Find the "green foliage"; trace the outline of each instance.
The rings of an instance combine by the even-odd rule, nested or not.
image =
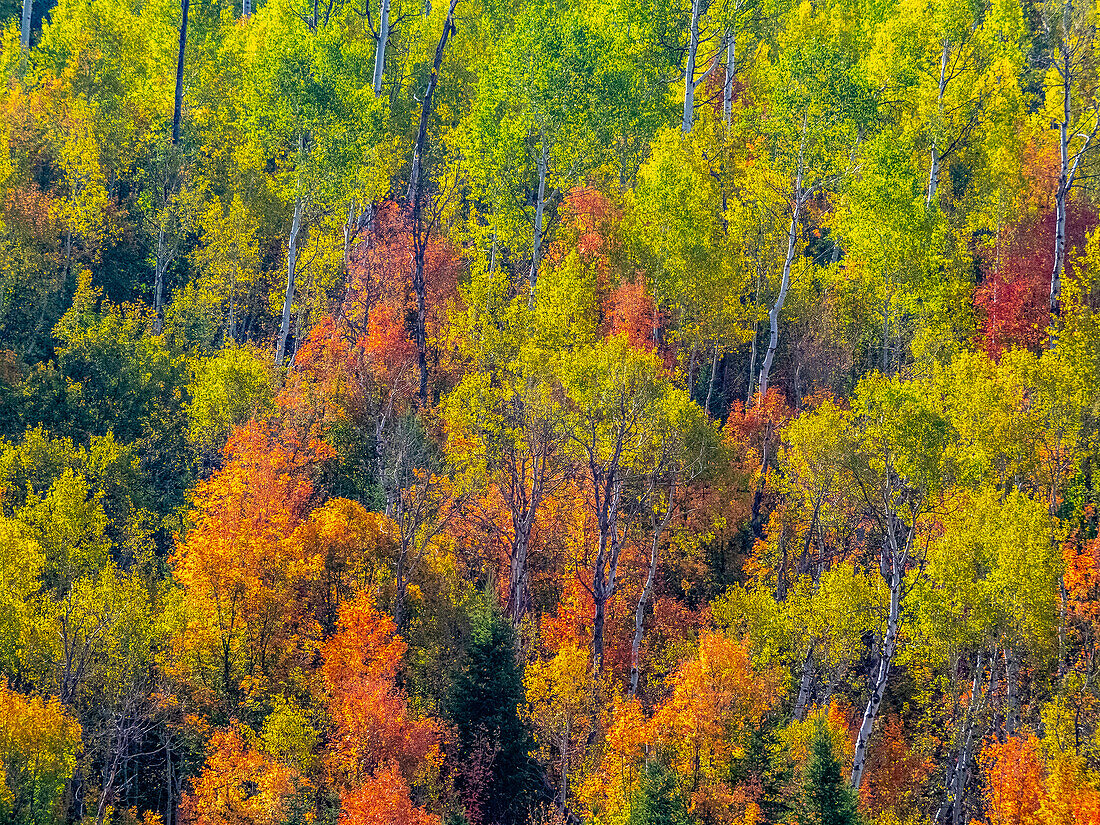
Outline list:
[[[267,359],[244,347],[230,346],[197,363],[188,386],[189,401],[186,405],[189,440],[209,460],[218,455],[228,439],[231,430],[253,418],[261,420],[274,411],[275,377]]]
[[[525,822],[537,798],[538,783],[537,770],[531,757],[535,741],[519,715],[524,698],[522,672],[517,662],[515,634],[506,618],[496,609],[480,606],[472,617],[471,637],[466,652],[467,661],[452,683],[447,718],[458,730],[458,748],[455,755],[459,796],[469,817],[476,821],[500,824]]]
[[[690,815],[675,775],[672,771],[655,762],[646,767],[634,796],[631,800],[629,816],[626,821],[630,825],[690,825],[698,820]]]
[[[834,750],[835,745],[826,722],[819,718],[814,726],[810,747],[809,758],[805,769],[802,804],[799,820],[818,825],[858,825],[862,820],[858,813],[856,796],[841,773],[841,763]]]

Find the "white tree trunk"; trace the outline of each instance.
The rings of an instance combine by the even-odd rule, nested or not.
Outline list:
[[[933,136],[931,148],[931,159],[929,179],[927,190],[926,205],[933,206],[938,185],[940,158],[937,141]],[[949,51],[949,41],[945,39],[943,45],[937,103],[938,111],[941,117],[943,113],[943,101],[946,85],[946,70]]]
[[[295,282],[298,247],[298,238],[301,227],[301,219],[303,206],[301,196],[295,198],[294,209],[288,242],[288,268],[287,286],[284,299],[280,332],[275,360],[276,366],[282,366],[285,357],[291,319],[291,311],[295,296]]]
[[[850,783],[852,788],[858,791],[861,785],[865,764],[867,748],[883,698],[896,649],[900,620],[900,609],[905,565],[908,558],[908,541],[904,549],[899,548],[896,539],[897,519],[892,515],[888,521],[888,545],[883,551],[889,563],[889,578],[890,600],[887,627],[879,660],[879,667],[856,740]]]
[[[385,53],[388,41],[391,0],[382,0],[380,14],[378,36],[376,44],[376,50],[373,83],[375,97],[381,96],[382,82],[384,71]]]
[[[629,697],[637,696],[640,673],[640,650],[644,632],[644,617],[653,589],[659,556],[660,539],[668,523],[672,511],[675,492],[675,481],[670,487],[669,498],[665,512],[660,523],[654,527],[647,576],[637,604],[635,616],[635,628],[631,651],[631,667]]]
[[[694,92],[696,85],[694,76],[699,39],[699,20],[701,0],[693,0],[688,51],[685,72],[685,88],[682,127],[682,131],[685,135],[693,129]]]
[[[728,36],[725,77],[723,91],[723,117],[726,125],[730,127],[732,120],[733,80],[735,75],[736,39],[735,33],[731,31]]]
[[[794,710],[794,720],[804,721],[806,710],[809,704],[811,690],[816,679],[816,673],[813,660],[814,642],[811,642],[807,652],[801,677],[799,691]]]
[[[1061,311],[1061,280],[1064,266],[1065,244],[1066,200],[1072,183],[1070,172],[1069,143],[1070,109],[1071,93],[1069,58],[1063,47],[1062,53],[1063,59],[1061,68],[1063,92],[1063,117],[1059,125],[1060,169],[1059,180],[1056,195],[1056,223],[1054,257],[1050,291],[1050,310],[1052,322],[1056,321]]]
[[[802,169],[800,160],[794,189],[795,193],[791,221],[788,233],[788,244],[779,292],[775,302],[769,312],[770,333],[769,342],[761,369],[758,384],[759,392],[762,398],[767,392],[770,371],[778,343],[778,318],[786,299],[790,283],[790,274],[797,247],[798,221],[805,194],[802,189]]]
[[[541,150],[538,165],[539,182],[537,191],[533,239],[533,253],[531,266],[529,274],[529,307],[534,308],[536,287],[540,262],[543,237],[543,223],[545,203],[547,169],[549,158],[549,143],[544,135],[541,140]]]
[[[30,45],[30,40],[31,24],[33,5],[33,0],[23,0],[21,26],[21,46],[24,51],[28,50]]]

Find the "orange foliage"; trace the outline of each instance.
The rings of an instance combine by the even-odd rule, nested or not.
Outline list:
[[[605,259],[615,253],[615,229],[621,218],[621,212],[608,197],[594,187],[576,186],[567,194],[561,207],[562,223],[559,242],[550,251],[550,257],[559,256],[569,248],[575,249],[583,261],[590,263]]]
[[[308,457],[284,444],[268,427],[252,422],[234,430],[225,449],[226,464],[210,479],[197,485],[191,517],[194,525],[171,559],[177,580],[183,585],[190,621],[181,643],[185,654],[217,661],[197,662],[198,670],[206,668],[205,681],[220,681],[225,692],[248,691],[266,679],[288,674],[290,659],[308,660],[321,633],[309,610],[308,592],[317,575],[317,564],[292,537],[314,502],[314,490],[305,473]]]
[[[774,671],[758,672],[753,668],[747,646],[719,635],[707,634],[700,640],[698,656],[686,662],[672,680],[672,695],[661,704],[654,717],[655,737],[673,748],[673,769],[682,776],[693,777],[693,784],[708,775],[720,776],[732,758],[738,755],[741,735],[759,725],[781,693],[781,677]]]
[[[381,770],[396,767],[409,780],[438,763],[440,733],[435,723],[428,719],[414,719],[410,713],[406,695],[396,684],[397,674],[407,647],[396,631],[392,619],[376,611],[368,594],[362,594],[341,608],[337,632],[322,648],[322,670],[334,734],[329,767],[338,785],[347,789],[358,787]]]
[[[368,778],[353,792],[342,798],[340,825],[438,825],[440,818],[414,806],[410,797],[409,787],[399,772],[391,768],[384,768]]]
[[[1040,817],[1045,825],[1100,825],[1100,792],[1087,781],[1078,759],[1062,753],[1048,767],[1046,790]]]
[[[237,726],[216,732],[211,739],[207,758],[202,773],[193,782],[192,791],[182,797],[180,814],[182,821],[191,825],[275,825],[283,821],[289,798],[309,787],[308,783],[294,771],[274,760],[248,744]]]
[[[981,757],[981,764],[986,773],[986,816],[990,825],[1100,825],[1100,793],[1085,774],[1082,759],[1072,752],[1055,753],[1049,760],[1045,756],[1039,742],[1030,731],[999,742],[993,742],[986,746]]]
[[[663,320],[646,288],[644,276],[639,276],[633,281],[623,281],[612,291],[604,305],[604,313],[608,328],[607,332],[609,336],[624,334],[631,345],[639,350],[654,351],[657,346],[656,337],[659,333]]]
[[[903,812],[909,804],[915,802],[923,791],[923,783],[928,777],[933,766],[918,753],[910,748],[906,740],[904,727],[899,715],[891,714],[884,719],[883,728],[869,752],[864,779],[860,792],[861,803],[865,810]]]
[[[386,202],[379,207],[372,223],[372,231],[350,253],[345,297],[339,313],[350,340],[356,341],[367,362],[379,365],[391,373],[402,365],[411,345],[411,328],[406,325],[415,315],[415,301],[411,281],[412,241],[406,213],[398,203]],[[457,283],[462,261],[452,246],[442,238],[432,237],[426,247],[424,276],[427,295],[426,331],[429,342],[441,339],[451,307],[457,299]]]

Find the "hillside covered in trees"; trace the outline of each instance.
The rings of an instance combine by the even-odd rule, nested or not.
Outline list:
[[[1100,808],[1100,3],[1090,0],[117,0],[4,0],[0,65],[0,825],[1099,825]]]

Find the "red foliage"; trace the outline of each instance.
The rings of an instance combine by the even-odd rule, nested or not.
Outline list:
[[[438,817],[416,807],[411,800],[409,787],[399,772],[391,768],[384,768],[368,778],[355,790],[342,798],[340,825],[438,825],[441,821]]]
[[[1026,218],[1007,232],[999,247],[986,253],[984,263],[985,279],[975,290],[974,303],[984,316],[981,334],[982,347],[993,357],[1014,346],[1038,351],[1044,345],[1049,319],[1050,284],[1053,267],[1053,243],[1055,232],[1055,214],[1053,208],[1046,208],[1033,218]],[[1067,206],[1066,227],[1066,278],[1073,277],[1073,249],[1083,250],[1088,236],[1098,224],[1096,209],[1086,204],[1071,201]]]
[[[608,336],[624,334],[632,347],[653,352],[657,346],[656,337],[663,323],[663,318],[647,291],[644,276],[638,276],[633,282],[622,281],[610,294],[604,304],[604,314],[608,328]]]
[[[437,761],[440,737],[437,727],[430,719],[417,719],[410,714],[406,694],[397,685],[397,674],[407,647],[397,633],[393,620],[375,610],[368,594],[362,594],[341,608],[337,633],[324,644],[322,672],[327,693],[329,711],[335,731],[329,766],[339,787],[355,789],[397,768],[405,778],[411,778]]]
[[[860,793],[861,803],[865,810],[878,812],[893,811],[901,814],[913,803],[918,800],[923,790],[923,785],[933,766],[918,753],[911,749],[907,743],[903,724],[899,715],[891,714],[884,719],[883,727],[868,755],[865,778]]]
[[[562,220],[562,229],[556,250],[551,250],[559,255],[571,248],[575,248],[582,260],[588,263],[611,257],[615,251],[615,229],[622,217],[621,212],[607,196],[594,187],[576,186],[566,196],[561,210]]]
[[[400,321],[409,332],[412,328],[416,304],[411,282],[413,254],[411,230],[405,210],[395,202],[386,202],[378,208],[369,235],[353,249],[349,256],[346,291],[340,314],[349,327],[353,339],[372,338],[371,327],[372,312],[380,303],[388,306],[386,328],[392,330],[394,321]],[[428,338],[432,339],[438,336],[446,320],[446,309],[457,298],[457,280],[461,267],[461,260],[452,246],[444,239],[432,237],[425,251],[425,280],[427,303],[426,325]]]

